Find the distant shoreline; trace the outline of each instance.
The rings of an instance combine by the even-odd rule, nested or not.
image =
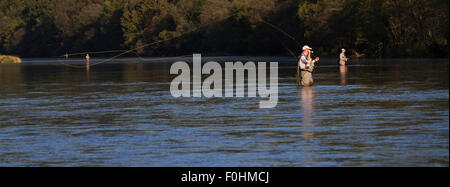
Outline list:
[[[263,56],[203,56],[202,59],[203,62],[212,61],[216,61],[220,63],[225,62],[233,62],[240,61],[245,63],[249,61],[258,62],[277,62],[280,64],[296,64],[298,59],[294,57],[284,56],[275,56],[271,57]],[[113,64],[114,63],[137,63],[141,62],[146,63],[156,63],[171,62],[182,61],[191,62],[193,57],[156,57],[130,58],[126,57],[110,59],[111,58],[99,58],[91,57],[90,61],[91,65],[93,63],[104,62]],[[449,62],[449,58],[387,58],[383,59],[373,58],[361,58],[357,59],[350,59],[349,65],[352,65],[352,62],[357,64],[366,63],[393,63],[402,61],[417,62],[417,63],[426,61],[437,62]],[[85,59],[83,58],[57,59],[59,58],[22,58],[22,64],[56,64],[60,63],[77,64],[85,64]],[[321,58],[319,63],[327,65],[333,64],[337,64],[338,58]]]

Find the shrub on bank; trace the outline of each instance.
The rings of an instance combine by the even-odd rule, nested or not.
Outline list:
[[[14,56],[0,55],[0,63],[20,63],[23,61],[18,57]]]

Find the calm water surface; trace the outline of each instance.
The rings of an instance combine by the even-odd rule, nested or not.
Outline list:
[[[309,88],[297,88],[295,81],[295,59],[280,58],[278,107],[271,109],[259,109],[258,105],[261,98],[172,98],[169,87],[173,77],[169,75],[170,65],[176,60],[159,60],[145,63],[130,59],[95,66],[88,69],[67,67],[55,62],[47,63],[37,60],[19,65],[0,65],[0,166],[449,166],[449,103],[448,60],[396,60],[352,62],[346,69],[324,61],[318,68],[315,75],[316,86]]]

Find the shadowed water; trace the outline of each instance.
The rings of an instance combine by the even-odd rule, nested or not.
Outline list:
[[[280,58],[279,79],[279,105],[272,109],[259,109],[260,98],[172,98],[169,87],[174,76],[169,75],[169,67],[175,60],[160,60],[152,62],[135,62],[131,59],[113,63],[100,64],[89,69],[67,67],[60,64],[32,61],[19,65],[0,65],[0,166],[449,166],[449,103],[448,60],[413,60],[359,61],[342,68],[330,62],[320,64],[315,73],[315,86],[311,88],[298,88],[295,83],[295,59]],[[277,58],[262,59],[253,60],[277,61]]]

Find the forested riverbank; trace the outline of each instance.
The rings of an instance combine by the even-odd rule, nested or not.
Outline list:
[[[341,48],[347,48],[352,57],[428,57],[433,58],[448,57],[448,0],[367,0],[363,1],[357,0],[181,0],[8,0],[1,0],[0,5],[0,54],[11,54],[23,57],[57,57],[67,53],[137,49],[128,56],[177,56],[196,53],[207,55],[225,55],[294,56],[298,54],[302,45],[307,44],[315,48],[315,53],[324,56],[336,56]],[[112,56],[120,52],[97,54],[97,56]]]

